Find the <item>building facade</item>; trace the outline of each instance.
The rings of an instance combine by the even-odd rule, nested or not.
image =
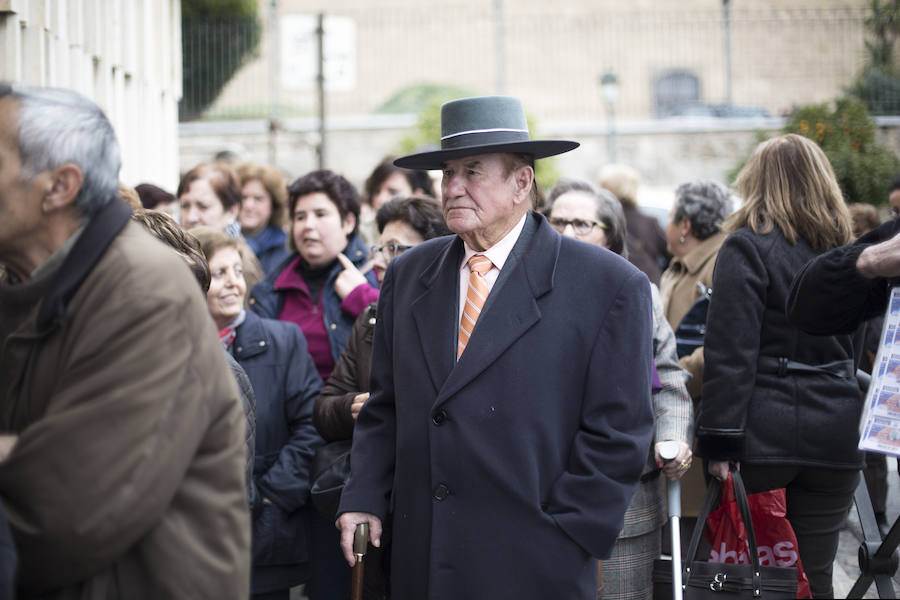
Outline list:
[[[29,85],[59,87],[73,89],[96,101],[104,110],[115,128],[122,150],[123,167],[120,180],[132,186],[142,182],[152,182],[172,191],[178,182],[178,145],[177,104],[181,94],[181,29],[180,0],[0,0],[0,79]]]

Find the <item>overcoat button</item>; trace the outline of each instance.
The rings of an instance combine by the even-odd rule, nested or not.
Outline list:
[[[444,423],[447,418],[447,414],[445,410],[441,409],[441,410],[435,412],[432,417],[432,420],[435,426],[440,426]]]
[[[449,487],[442,483],[435,487],[433,498],[438,501],[442,501],[446,499],[450,495],[451,491]]]

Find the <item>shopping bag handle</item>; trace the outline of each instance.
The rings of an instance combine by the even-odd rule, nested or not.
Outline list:
[[[755,533],[750,512],[748,497],[740,473],[731,465],[731,472],[733,489],[739,513],[744,524],[747,536],[749,556],[752,567],[752,579],[754,595],[759,596],[761,588],[760,566]],[[683,585],[687,585],[691,574],[690,564],[696,558],[701,535],[706,526],[706,522],[713,506],[718,504],[721,494],[719,481],[713,479],[708,486],[707,493],[692,534],[683,571]]]

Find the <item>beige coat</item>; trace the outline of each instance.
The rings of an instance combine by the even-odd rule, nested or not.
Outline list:
[[[20,553],[19,587],[23,597],[41,594],[51,598],[246,598],[249,592],[250,526],[244,480],[244,419],[238,393],[198,286],[180,257],[134,224],[126,224],[105,250],[89,246],[110,238],[122,227],[119,202],[93,219],[41,296],[44,305],[62,289],[74,292],[59,311],[17,310],[12,299],[29,285],[0,287],[0,319],[19,318],[16,332],[0,341],[0,426],[21,436],[8,459],[0,465],[0,492]],[[71,281],[81,272],[84,280]]]
[[[660,287],[665,315],[673,330],[676,330],[682,319],[699,296],[698,283],[706,287],[711,287],[717,253],[727,234],[720,231],[706,239],[685,256],[673,258],[661,279]],[[702,383],[703,353],[701,346],[693,354],[680,358],[680,363],[691,375],[687,385],[693,399],[699,398]]]
[[[712,235],[683,257],[674,257],[662,276],[660,286],[665,316],[674,330],[699,296],[698,283],[711,288],[716,259],[719,249],[726,237],[725,233],[720,232]],[[682,480],[682,492],[683,514],[687,516],[696,516],[699,512],[706,490],[702,461],[696,460]],[[691,376],[687,382],[687,389],[696,404],[700,396],[703,377],[703,347],[699,347],[691,354],[678,359],[681,365]]]

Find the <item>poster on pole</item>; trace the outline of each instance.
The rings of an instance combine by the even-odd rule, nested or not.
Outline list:
[[[318,15],[292,14],[281,17],[281,87],[288,90],[309,91],[316,89],[316,81],[318,74],[318,41],[317,37]],[[350,91],[355,89],[357,77],[356,42],[356,23],[348,17],[326,15],[324,19],[324,35],[323,44],[325,89],[331,91]]]
[[[889,305],[886,312],[869,388],[866,395],[860,430],[861,435],[859,449],[900,456],[900,288],[896,287],[891,290]]]

